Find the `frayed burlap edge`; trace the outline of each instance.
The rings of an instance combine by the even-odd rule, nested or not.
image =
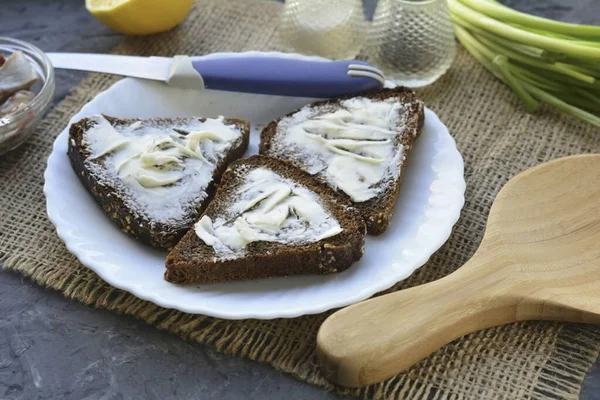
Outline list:
[[[4,264],[4,268],[20,273],[30,278],[38,285],[56,290],[66,297],[97,308],[101,308],[134,317],[165,331],[178,335],[183,339],[212,346],[218,351],[230,355],[247,358],[268,364],[299,379],[339,393],[370,398],[411,398],[438,399],[456,397],[433,386],[418,384],[411,386],[402,386],[404,380],[395,378],[386,383],[359,390],[351,390],[333,385],[319,374],[313,350],[309,344],[300,360],[289,360],[285,350],[289,343],[279,341],[266,346],[255,332],[239,329],[232,335],[222,335],[220,326],[228,322],[208,317],[187,314],[155,305],[108,285],[98,285],[98,281],[85,275],[66,275],[48,268],[42,264],[33,264],[25,258],[0,256],[0,264]],[[600,345],[590,346],[593,342],[600,343],[600,331],[590,326],[549,322],[514,323],[515,328],[526,325],[540,326],[552,325],[557,327],[554,338],[550,338],[552,351],[547,354],[545,365],[534,371],[536,378],[529,392],[513,398],[558,399],[577,398],[583,379],[600,355]],[[504,396],[486,390],[479,392],[480,398],[500,398]],[[307,369],[307,364],[314,367]]]

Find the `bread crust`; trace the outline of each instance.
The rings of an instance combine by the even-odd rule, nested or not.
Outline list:
[[[258,168],[267,168],[286,178],[301,184],[317,194],[321,199],[325,207],[338,221],[344,230],[337,235],[315,243],[295,244],[268,242],[252,242],[247,245],[245,256],[233,259],[218,259],[212,247],[205,244],[191,229],[167,256],[165,278],[169,282],[192,284],[267,278],[281,276],[312,274],[326,274],[345,270],[363,255],[366,226],[358,211],[345,199],[338,196],[335,191],[316,178],[288,163],[263,156],[254,156],[234,162],[223,176],[214,198],[203,214],[213,218],[224,213],[228,206],[227,202],[244,182],[243,178],[249,169]]]
[[[365,92],[358,96],[345,96],[330,100],[315,102],[310,106],[336,105],[341,101],[357,97],[379,100],[396,97],[410,108],[405,133],[400,138],[399,143],[404,146],[404,158],[399,166],[400,172],[399,177],[379,196],[363,202],[351,202],[360,212],[367,224],[369,234],[376,235],[382,234],[387,228],[393,216],[396,203],[400,193],[400,188],[405,171],[405,167],[415,141],[421,133],[424,122],[424,104],[417,99],[413,91],[403,86],[391,89],[380,89]],[[261,131],[259,153],[266,156],[282,159],[302,169],[304,164],[292,157],[286,157],[273,151],[272,144],[277,135],[277,126],[281,120],[292,115],[298,111],[294,111],[281,118],[274,120]],[[350,196],[338,189],[338,194],[351,201]],[[321,178],[325,183],[325,178]]]
[[[127,196],[118,187],[104,183],[87,167],[86,163],[91,155],[89,150],[83,142],[85,131],[90,128],[90,122],[87,117],[70,126],[69,133],[68,149],[67,153],[73,169],[84,186],[113,222],[124,232],[153,247],[167,249],[171,249],[184,234],[205,208],[214,194],[215,188],[215,181],[219,179],[230,163],[243,155],[248,147],[250,127],[248,122],[237,119],[224,119],[225,123],[236,125],[243,134],[230,150],[225,158],[218,163],[213,174],[213,179],[205,190],[208,195],[195,209],[190,209],[190,215],[186,220],[192,222],[185,224],[166,224],[148,219],[147,217],[131,209],[126,203],[123,196]],[[121,119],[108,116],[103,116],[113,125],[124,125],[133,123],[137,121],[150,121],[167,125],[180,123],[191,118],[160,118],[138,119]],[[206,118],[200,118],[202,122]]]

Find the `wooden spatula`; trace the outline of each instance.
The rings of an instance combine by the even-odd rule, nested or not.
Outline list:
[[[477,252],[466,265],[440,280],[376,298],[342,309],[328,318],[320,328],[317,341],[319,358],[325,372],[330,379],[344,386],[359,387],[386,379],[408,368],[451,341],[466,334],[485,328],[523,320],[550,320],[591,323],[600,323],[600,155],[581,155],[556,160],[531,169],[513,178],[499,193],[491,209],[484,238]]]

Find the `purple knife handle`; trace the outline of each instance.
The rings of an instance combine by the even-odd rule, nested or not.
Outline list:
[[[207,89],[287,96],[304,97],[326,98],[359,93],[369,89],[380,88],[384,85],[378,80],[370,77],[348,75],[348,65],[355,64],[370,66],[367,62],[353,60],[335,61],[312,61],[289,58],[261,56],[240,56],[235,57],[207,59],[199,58],[192,58],[192,64],[195,70],[199,72]]]

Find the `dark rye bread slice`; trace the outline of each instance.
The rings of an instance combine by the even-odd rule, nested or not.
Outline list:
[[[214,193],[216,184],[229,164],[242,156],[248,147],[250,127],[248,122],[238,119],[224,119],[223,122],[228,125],[233,125],[240,130],[241,135],[233,145],[224,158],[217,163],[211,181],[206,188],[207,197],[202,201],[195,202],[186,209],[186,215],[179,221],[167,223],[156,221],[141,212],[134,210],[126,203],[125,199],[128,195],[124,187],[117,182],[107,182],[89,169],[88,163],[99,163],[101,167],[106,155],[90,161],[91,154],[90,150],[84,141],[85,132],[93,123],[87,117],[69,126],[68,157],[75,172],[85,187],[104,211],[116,224],[122,231],[145,243],[157,248],[171,249],[197,219],[209,202]],[[120,119],[104,115],[105,119],[113,126],[128,125],[138,121],[154,124],[167,128],[184,123],[193,118],[160,118],[138,119]],[[206,118],[196,118],[203,123]]]
[[[396,137],[395,145],[402,144],[404,148],[404,158],[399,165],[400,173],[397,179],[382,182],[383,187],[381,192],[378,196],[362,202],[352,202],[364,218],[367,224],[369,233],[375,235],[382,234],[387,228],[393,215],[395,204],[399,196],[402,179],[405,171],[405,166],[415,141],[421,132],[424,121],[424,104],[417,99],[413,91],[403,86],[391,89],[382,89],[367,91],[357,96],[346,96],[330,100],[313,103],[309,107],[325,107],[328,113],[340,108],[339,103],[344,100],[355,98],[368,98],[374,100],[380,100],[394,98],[403,105],[400,117],[403,121],[403,127]],[[299,154],[289,147],[277,149],[274,143],[284,132],[278,131],[278,125],[282,120],[293,115],[298,111],[294,111],[283,117],[273,121],[263,129],[259,148],[260,154],[284,160],[300,168],[307,168]],[[351,200],[349,196],[341,190],[336,190],[340,195]],[[324,173],[318,173],[317,176],[325,180]]]
[[[325,210],[332,214],[343,229],[340,233],[317,242],[289,244],[265,241],[251,242],[246,246],[244,254],[237,258],[217,258],[214,249],[198,237],[193,228],[188,232],[169,254],[166,261],[165,280],[175,283],[205,283],[238,280],[248,280],[282,276],[312,274],[327,274],[345,270],[362,256],[366,232],[366,226],[360,215],[347,200],[340,197],[328,186],[309,174],[282,161],[262,156],[254,156],[234,162],[223,176],[214,198],[203,214],[212,218],[227,215],[230,203],[244,183],[244,178],[252,169],[265,168],[308,189],[318,195]]]

